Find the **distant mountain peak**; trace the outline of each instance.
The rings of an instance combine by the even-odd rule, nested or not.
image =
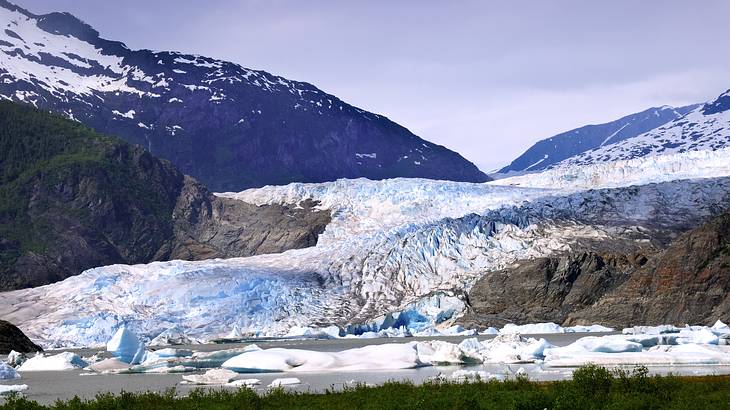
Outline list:
[[[655,156],[663,154],[680,153],[691,151],[713,151],[725,148],[730,146],[730,90],[704,104],[696,106],[691,111],[680,117],[648,131],[608,146],[603,146],[575,155],[560,162],[557,166],[571,166]]]
[[[653,107],[638,113],[628,115],[617,120],[607,123],[590,125],[564,132],[536,143],[509,165],[499,170],[500,174],[527,172],[533,172],[547,169],[568,158],[594,149],[613,144],[636,136],[681,117],[700,106],[696,104],[682,107],[674,107],[667,105]]]

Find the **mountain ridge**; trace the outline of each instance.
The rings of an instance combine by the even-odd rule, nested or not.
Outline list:
[[[631,138],[681,117],[700,106],[702,104],[693,104],[688,106],[676,107],[665,106],[653,107],[637,113],[627,115],[611,122],[587,125],[557,134],[552,137],[541,140],[534,144],[508,165],[499,170],[498,174],[506,174],[512,172],[531,172],[545,170],[566,159],[598,147],[613,144]]]
[[[490,179],[474,165],[457,153],[423,139],[386,117],[359,109],[305,82],[289,80],[260,70],[252,70],[233,63],[202,56],[163,51],[131,50],[122,43],[101,38],[95,29],[68,13],[54,13],[38,16],[8,2],[0,2],[0,24],[5,23],[0,35],[0,52],[6,56],[0,63],[0,96],[64,114],[101,132],[120,136],[128,142],[141,145],[155,155],[169,160],[183,172],[196,178],[215,191],[238,191],[249,187],[296,182],[321,182],[344,178],[366,177],[372,179],[399,177],[418,177],[483,183]]]

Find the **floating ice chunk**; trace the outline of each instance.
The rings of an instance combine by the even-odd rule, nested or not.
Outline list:
[[[192,356],[193,352],[189,350],[168,348],[158,350],[149,352],[144,355],[144,359],[141,364],[146,365],[157,362],[167,360],[173,358],[188,357]]]
[[[301,384],[301,381],[297,378],[277,378],[272,381],[268,386],[269,387],[279,387],[289,385],[294,385]]]
[[[548,323],[528,324],[523,325],[507,324],[498,332],[502,334],[542,334],[565,333],[565,329],[555,323],[549,322]]]
[[[9,365],[13,367],[17,367],[21,365],[27,360],[27,356],[23,353],[18,352],[12,349],[8,356],[5,362]]]
[[[249,379],[244,379],[234,380],[226,384],[226,386],[231,387],[248,387],[258,385],[262,382],[258,379],[252,378],[247,378]]]
[[[477,333],[480,335],[495,335],[499,334],[499,330],[493,327],[489,327]]]
[[[464,340],[460,343],[459,343],[458,347],[465,352],[475,355],[481,351],[483,347],[481,343],[479,342],[477,338],[469,338]]]
[[[630,341],[621,336],[617,337],[608,336],[600,337],[588,336],[590,337],[584,337],[567,346],[549,348],[544,351],[545,360],[555,360],[565,358],[571,358],[592,353],[613,353],[636,352],[642,352],[643,347],[641,343]]]
[[[389,328],[383,329],[377,332],[378,337],[408,337],[412,336],[411,332],[403,326],[396,328]]]
[[[124,326],[121,326],[107,344],[107,350],[120,360],[127,363],[134,364],[138,364],[144,359],[145,351],[145,347],[140,341],[136,334]]]
[[[440,332],[444,335],[455,336],[472,336],[477,334],[477,331],[473,329],[465,329],[459,325],[454,325],[443,330]]]
[[[311,327],[303,327],[295,326],[291,328],[285,337],[303,337],[321,339],[335,339],[340,338],[343,333],[339,327],[333,325],[328,327],[323,328]]]
[[[513,363],[532,362],[543,359],[545,350],[553,346],[544,339],[524,338],[518,334],[508,333],[499,335],[493,339],[482,343],[483,348],[480,353],[482,354],[484,362],[499,363]]]
[[[581,325],[566,327],[564,329],[566,333],[580,333],[587,332],[591,333],[604,332],[612,332],[616,329],[595,324],[593,325],[585,326]]]
[[[717,345],[719,341],[719,337],[708,328],[705,327],[698,330],[688,329],[682,329],[679,334],[677,340],[679,344],[712,344]]]
[[[478,351],[466,351],[461,349],[459,345],[442,341],[431,341],[427,342],[418,342],[416,346],[418,354],[418,358],[421,363],[426,364],[438,365],[447,364],[481,363],[482,359]]]
[[[198,370],[197,368],[189,366],[179,365],[162,365],[150,366],[136,365],[132,366],[125,370],[121,370],[115,373],[124,374],[146,373],[155,374],[168,374],[181,373],[192,372]]]
[[[717,320],[713,326],[712,325],[712,329],[727,329],[729,328],[727,324],[726,324],[720,320]]]
[[[719,336],[725,335],[726,334],[730,334],[730,327],[726,324],[719,320],[717,320],[713,326],[711,328],[712,331]]]
[[[196,344],[200,342],[196,339],[192,339],[186,336],[182,330],[178,326],[174,326],[164,331],[150,341],[149,346],[159,346],[182,345]]]
[[[28,389],[28,385],[0,385],[0,395],[12,393],[17,393],[22,392]]]
[[[567,355],[559,357],[549,354],[544,363],[545,366],[554,367],[579,367],[590,363],[602,366],[627,366],[634,365],[657,366],[702,365],[730,365],[730,354],[721,350],[716,346],[709,345],[685,344],[675,346],[661,345],[639,352],[605,353],[590,353]]]
[[[428,328],[422,331],[413,333],[413,336],[418,337],[428,337],[443,336],[443,333],[438,330],[434,328]]]
[[[70,352],[64,352],[59,354],[50,356],[40,353],[24,362],[17,370],[21,372],[26,371],[57,371],[78,369],[87,367],[88,364],[81,359],[78,355]]]
[[[680,329],[672,325],[660,325],[658,326],[636,326],[629,328],[624,328],[622,331],[623,334],[660,334],[675,333],[679,333]]]
[[[374,345],[337,352],[320,352],[305,350],[276,348],[246,352],[230,359],[224,363],[221,367],[241,373],[268,372],[336,371],[369,370],[383,370],[413,368],[421,365],[414,342],[405,344],[392,344]]]
[[[104,360],[94,363],[87,367],[87,369],[99,373],[113,373],[128,369],[131,366],[127,363],[123,362],[116,358],[109,358]]]
[[[212,369],[201,375],[186,375],[182,376],[183,380],[193,384],[208,385],[220,385],[229,383],[235,380],[239,376],[238,373],[225,369]]]
[[[504,380],[504,376],[487,372],[488,371],[466,370],[457,370],[450,375],[449,378],[452,381],[458,382],[475,381]]]
[[[7,380],[16,379],[20,378],[20,376],[14,368],[3,362],[0,362],[0,380]]]
[[[219,367],[223,365],[223,363],[232,358],[247,352],[262,350],[255,344],[251,344],[245,347],[239,348],[222,350],[210,352],[195,352],[192,356],[192,360],[199,368],[208,368]]]

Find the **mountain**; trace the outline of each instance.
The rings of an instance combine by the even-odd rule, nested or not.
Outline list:
[[[93,267],[118,263],[143,263],[157,260],[178,259],[194,260],[221,257],[246,256],[314,245],[330,219],[329,212],[312,209],[316,204],[307,202],[293,206],[257,206],[214,196],[205,187],[176,170],[169,162],[156,158],[139,146],[133,146],[113,137],[101,135],[79,123],[23,105],[0,101],[0,291],[41,285],[61,280]]]
[[[213,191],[233,191],[270,184],[284,184],[295,181],[316,182],[359,177],[374,179],[411,177],[478,182],[488,181],[488,177],[457,153],[422,139],[385,117],[356,108],[308,83],[290,80],[261,71],[248,69],[236,64],[196,55],[128,49],[123,43],[102,39],[96,30],[68,13],[33,14],[4,0],[0,1],[0,97],[55,111],[104,133],[116,135],[131,143],[139,144],[158,157],[170,160],[179,170],[196,178]]]
[[[600,147],[609,146],[644,133],[685,115],[700,105],[696,104],[677,108],[666,106],[651,108],[641,112],[629,115],[608,123],[586,126],[568,131],[540,141],[536,143],[509,165],[499,170],[499,174],[506,174],[511,172],[542,171],[565,159]]]
[[[666,124],[647,132],[611,145],[605,146],[570,157],[560,162],[557,166],[565,167],[646,157],[691,151],[707,151],[718,150],[730,146],[730,89],[715,99],[708,102],[685,115]]]

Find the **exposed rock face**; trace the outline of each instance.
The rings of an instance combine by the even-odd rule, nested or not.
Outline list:
[[[30,108],[3,102],[0,106],[0,243],[0,290],[9,290],[51,283],[79,273],[88,268],[117,263],[133,264],[173,258],[186,259],[243,256],[311,246],[329,221],[329,213],[312,209],[313,204],[307,204],[298,210],[282,206],[258,206],[215,197],[205,187],[176,170],[169,162],[157,159],[139,146],[132,146],[120,140],[98,134],[79,124]]]
[[[604,243],[599,251],[579,250],[567,255],[523,261],[506,270],[487,273],[469,292],[470,309],[460,322],[473,327],[482,327],[510,322],[518,323],[551,321],[568,325],[597,323],[619,327],[638,325],[677,324],[710,324],[719,319],[727,320],[730,316],[730,213],[717,218],[679,236],[664,249],[621,247],[614,242]]]
[[[199,260],[213,258],[246,256],[269,253],[278,253],[285,250],[308,247],[316,245],[318,236],[330,221],[330,212],[315,209],[317,203],[313,201],[304,201],[297,207],[276,204],[259,206],[233,199],[217,197],[211,194],[190,177],[186,177],[186,183],[182,190],[173,214],[175,238],[170,249],[169,259]]]
[[[570,315],[568,319],[569,323],[582,323],[597,319],[608,324],[623,326],[642,324],[710,324],[719,319],[726,321],[730,316],[730,213],[716,219],[682,235],[664,251],[654,257],[642,268],[633,273],[627,281],[605,295],[594,305]]]
[[[563,322],[571,312],[590,306],[600,298],[607,290],[612,289],[627,279],[629,272],[645,263],[648,259],[640,249],[629,255],[604,252],[584,251],[562,256],[550,257],[524,261],[509,269],[489,273],[472,287],[469,294],[470,310],[461,320],[462,324],[474,327],[494,326],[509,323]]]
[[[22,353],[28,353],[42,351],[42,348],[34,344],[22,331],[12,324],[6,321],[0,320],[0,354],[8,354],[13,350]]]

